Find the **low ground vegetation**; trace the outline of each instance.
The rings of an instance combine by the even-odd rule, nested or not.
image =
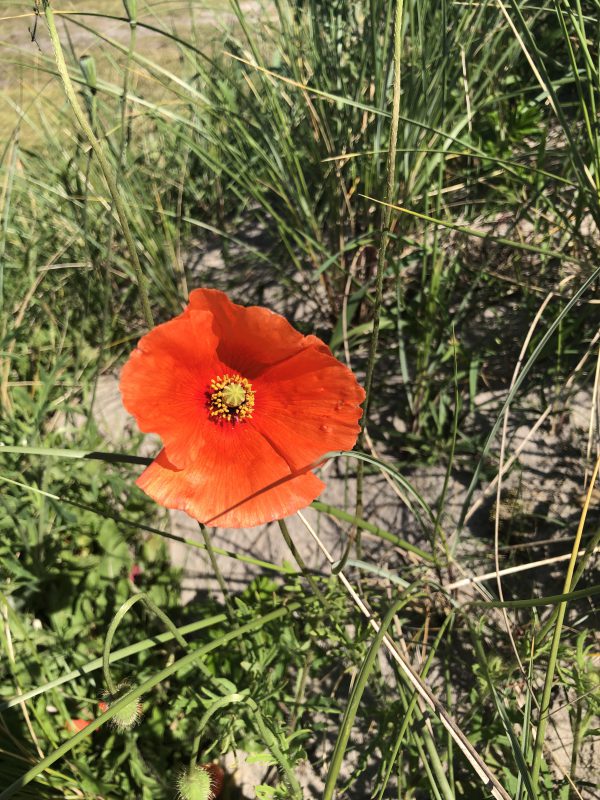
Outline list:
[[[294,546],[271,557],[239,530],[222,557],[220,532],[186,533],[134,485],[142,461],[157,444],[103,416],[97,402],[147,327],[131,253],[101,164],[66,98],[47,30],[46,3],[2,6],[3,63],[0,158],[0,482],[0,643],[0,797],[170,798],[191,790],[180,775],[191,767],[218,761],[226,771],[221,797],[481,798],[491,796],[534,800],[597,798],[600,676],[597,599],[599,375],[598,280],[600,243],[599,16],[598,0],[550,3],[304,0],[167,7],[126,1],[54,9],[70,82],[123,201],[155,322],[179,314],[194,287],[223,288],[238,302],[271,306],[304,333],[318,334],[370,390],[367,428],[354,457],[339,456],[326,471],[329,492],[311,508],[310,528],[333,546],[332,562],[305,556],[315,540],[302,522],[290,523]],[[210,576],[196,578],[192,593],[171,558],[174,544],[210,554]],[[102,724],[103,708],[130,707],[139,688],[143,715],[134,727]],[[234,586],[228,583],[228,564],[249,568]],[[274,524],[264,534],[279,541],[290,533]],[[474,769],[480,760],[494,780]]]

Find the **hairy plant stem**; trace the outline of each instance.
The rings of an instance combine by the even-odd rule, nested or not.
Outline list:
[[[290,800],[302,800],[304,796],[302,789],[286,754],[280,745],[275,735],[268,726],[259,708],[252,698],[248,698],[248,704],[253,711],[257,728],[265,744],[281,768],[284,779],[288,787]]]
[[[301,572],[308,582],[312,590],[325,607],[327,602],[309,568],[302,557],[291,537],[285,521],[282,519],[277,521],[285,542],[290,550]]]
[[[183,648],[187,648],[187,642],[181,633],[166,614],[145,594],[141,593],[133,596],[126,600],[114,617],[107,633],[104,644],[102,665],[105,685],[111,695],[117,694],[117,686],[112,679],[110,671],[110,661],[112,642],[117,629],[122,619],[135,603],[142,601],[164,624],[167,629]]]
[[[218,564],[216,557],[216,553],[212,543],[211,535],[204,524],[199,523],[199,527],[203,538],[206,551],[208,554],[212,569],[223,596],[224,603],[229,617],[232,622],[235,620],[235,610],[231,602],[225,580]]]
[[[57,68],[63,84],[67,98],[78,122],[87,138],[101,168],[114,203],[127,245],[138,285],[144,318],[148,328],[152,328],[154,323],[145,281],[135,244],[129,225],[125,208],[102,145],[95,135],[77,98],[76,92],[70,77],[56,26],[54,15],[49,0],[43,0],[43,6],[50,36],[54,51]]]
[[[578,699],[575,703],[575,718],[572,724],[573,734],[573,742],[571,755],[570,772],[570,777],[573,783],[576,779],[579,751],[581,746],[582,736],[582,702]],[[573,786],[570,786],[569,791],[568,800],[575,800],[576,796]]]

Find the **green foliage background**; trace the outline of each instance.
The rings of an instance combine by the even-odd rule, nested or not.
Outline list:
[[[401,102],[390,235],[381,307],[375,303],[377,255],[382,236],[390,131],[394,3],[389,0],[277,0],[258,11],[234,0],[205,10],[193,2],[172,8],[90,3],[60,15],[60,35],[86,116],[105,149],[127,212],[157,321],[179,312],[188,290],[214,277],[194,268],[194,254],[218,246],[224,261],[223,287],[265,293],[274,284],[292,300],[308,298],[320,312],[298,326],[318,333],[364,377],[374,314],[381,328],[370,432],[389,463],[402,474],[440,463],[466,477],[465,512],[476,488],[497,476],[498,462],[491,446],[505,400],[568,411],[578,389],[597,390],[597,282],[600,220],[599,7],[597,0],[459,3],[405,0],[402,18]],[[305,757],[324,776],[332,767],[319,744],[335,740],[374,636],[335,576],[316,576],[320,593],[290,565],[277,565],[222,607],[206,595],[181,608],[179,573],[168,565],[165,517],[133,486],[136,466],[51,456],[50,448],[107,450],[91,411],[99,375],[116,371],[145,328],[131,260],[101,171],[63,96],[42,15],[37,22],[37,45],[26,46],[29,5],[3,4],[2,121],[6,134],[0,142],[0,443],[30,451],[0,453],[0,590],[2,661],[0,676],[0,793],[71,736],[69,719],[95,719],[103,686],[100,669],[47,686],[101,656],[110,621],[132,594],[141,589],[178,627],[204,619],[213,622],[189,635],[189,653],[296,601],[291,612],[210,653],[145,696],[143,723],[123,735],[103,725],[9,797],[167,798],[175,796],[177,773],[195,756],[208,760],[240,748],[266,764],[261,797],[295,797],[293,777]],[[428,554],[368,581],[356,551],[349,569],[375,613],[384,617],[400,579],[408,602],[397,617],[415,642],[425,641],[435,691],[512,797],[554,798],[593,797],[598,776],[580,774],[578,749],[599,735],[594,597],[573,602],[557,655],[555,692],[567,703],[574,745],[570,776],[558,776],[544,754],[539,782],[531,779],[540,688],[554,663],[549,640],[557,624],[549,609],[517,609],[519,666],[497,611],[467,608],[440,592],[457,563],[445,540],[445,487],[424,524],[402,532]],[[482,798],[486,791],[437,718],[426,725],[399,670],[376,665],[370,673],[341,756],[348,763],[335,797]],[[112,651],[150,637],[152,646],[113,662],[114,677],[138,687],[182,655],[178,643],[157,641],[164,625],[140,603],[123,617]],[[554,293],[527,346],[519,385],[509,389],[512,370],[535,314],[549,291]],[[475,397],[483,389],[502,395],[483,425],[474,419]],[[597,445],[597,422],[588,453],[580,453],[582,474]],[[588,568],[581,586],[597,589],[597,573]],[[597,522],[592,509],[588,543],[598,543]],[[24,704],[7,702],[23,692],[35,692]],[[224,794],[238,796],[232,780]]]

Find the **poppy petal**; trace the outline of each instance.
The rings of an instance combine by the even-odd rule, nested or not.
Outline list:
[[[327,452],[333,450],[352,449],[356,441],[365,393],[350,371],[327,351],[320,348],[308,348],[294,357],[268,369],[254,382],[256,393],[255,413],[251,423],[270,442],[277,453],[284,457],[292,470],[314,463]]]
[[[291,324],[282,316],[262,307],[254,306],[245,307],[234,304],[222,291],[207,289],[197,289],[190,293],[190,309],[208,311],[213,315],[215,330],[220,338],[217,350],[219,358],[230,367],[238,371],[250,380],[261,373],[265,367],[284,361],[309,347],[328,350],[322,341],[313,335],[305,336],[293,328]]]
[[[251,527],[288,516],[311,503],[324,489],[324,484],[310,471],[292,475],[286,463],[274,453],[266,441],[246,425],[249,436],[225,438],[226,446],[214,452],[210,452],[196,465],[180,470],[174,467],[163,450],[137,480],[137,485],[157,502],[166,507],[180,509],[201,522],[213,526],[236,528]]]
[[[206,392],[211,379],[226,369],[215,354],[219,337],[213,332],[213,316],[203,310],[185,313],[155,328],[142,338],[121,372],[120,389],[125,408],[134,416],[141,431],[160,435],[172,463],[181,468],[195,462],[203,445],[205,429],[208,425],[206,407]]]
[[[65,722],[65,727],[69,732],[74,733],[80,732],[86,728],[90,724],[91,720],[85,720],[81,718],[74,719],[70,719]]]

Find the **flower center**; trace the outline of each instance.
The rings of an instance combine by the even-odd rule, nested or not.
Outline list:
[[[210,385],[208,406],[210,416],[216,420],[241,421],[252,417],[255,393],[249,381],[238,375],[223,375],[212,379]]]

